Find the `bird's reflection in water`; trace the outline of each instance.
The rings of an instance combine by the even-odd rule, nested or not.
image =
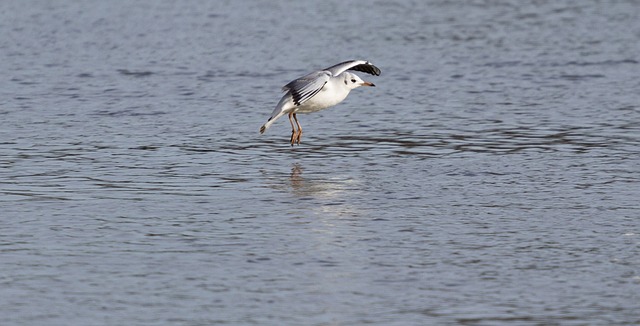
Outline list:
[[[328,173],[324,170],[317,170],[309,168],[305,168],[302,163],[293,163],[290,170],[289,178],[270,177],[271,183],[270,187],[277,189],[285,189],[292,194],[293,198],[304,199],[306,203],[311,203],[311,205],[296,205],[296,207],[303,209],[306,207],[327,217],[335,217],[342,218],[347,217],[352,218],[362,216],[362,209],[353,205],[351,199],[358,197],[358,193],[362,190],[360,183],[350,175],[337,175],[333,173]],[[275,180],[279,180],[279,182],[272,182]]]
[[[299,163],[294,163],[291,169],[290,178],[290,189],[294,195],[302,197],[312,197],[326,199],[338,197],[342,193],[348,189],[347,185],[351,183],[354,180],[340,178],[335,176],[327,179],[317,174],[313,174],[309,176],[305,176],[304,171],[304,167]]]
[[[305,181],[302,175],[303,169],[303,167],[298,163],[294,163],[292,169],[291,168],[290,181],[292,190],[295,194],[298,190],[304,188],[305,182]]]

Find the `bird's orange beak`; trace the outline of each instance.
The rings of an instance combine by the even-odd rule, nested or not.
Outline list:
[[[368,86],[375,87],[375,85],[373,83],[369,82],[364,82],[360,85],[363,86]]]

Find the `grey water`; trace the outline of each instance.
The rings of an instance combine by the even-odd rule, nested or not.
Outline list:
[[[640,320],[640,6],[637,1],[203,1],[40,1],[2,0],[0,8],[0,325],[638,325]],[[381,76],[358,74],[378,87],[355,89],[341,105],[315,114],[298,116],[305,132],[300,146],[289,146],[290,126],[285,116],[262,136],[258,131],[279,99],[282,85],[311,71],[351,59],[368,59],[382,69]]]

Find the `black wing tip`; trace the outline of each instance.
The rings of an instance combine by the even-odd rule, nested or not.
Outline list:
[[[369,62],[369,67],[373,70],[370,72],[372,75],[379,76],[380,76],[381,72],[381,70],[377,67],[370,63]]]
[[[356,65],[348,70],[352,70],[364,72],[373,75],[378,76],[381,74],[381,70],[370,62],[369,61],[365,61],[365,63],[357,65]],[[351,61],[347,61],[350,62],[356,61],[358,60],[353,60]]]

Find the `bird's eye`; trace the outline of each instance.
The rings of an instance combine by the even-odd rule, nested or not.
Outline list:
[[[355,79],[351,79],[351,82],[354,83],[357,81]]]

